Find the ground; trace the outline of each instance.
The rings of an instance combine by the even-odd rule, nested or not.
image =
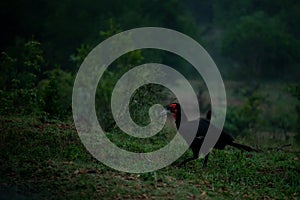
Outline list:
[[[179,168],[175,164],[192,154],[189,151],[173,164],[155,172],[140,174],[133,174],[117,171],[104,165],[92,157],[83,146],[79,138],[72,122],[68,123],[57,121],[43,122],[33,117],[0,117],[1,130],[0,145],[1,149],[0,158],[0,198],[7,199],[130,199],[267,199],[300,199],[300,153],[296,146],[283,146],[279,143],[260,147],[263,152],[257,153],[249,153],[230,148],[223,151],[213,150],[207,168],[203,170],[201,159],[188,163],[185,167]],[[125,142],[124,134],[112,133],[108,136],[121,146]],[[126,146],[129,150],[134,150],[141,144],[136,140],[127,139]],[[243,138],[237,138],[242,143],[252,143]],[[160,146],[164,142],[155,144]]]

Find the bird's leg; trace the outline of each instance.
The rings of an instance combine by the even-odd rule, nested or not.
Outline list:
[[[195,148],[192,148],[193,153],[193,157],[188,158],[182,162],[178,165],[180,167],[184,165],[188,162],[196,159],[199,157],[199,149]]]
[[[205,169],[206,167],[209,155],[209,152],[205,157],[204,159],[202,168]]]
[[[187,163],[188,162],[196,159],[199,158],[194,156],[186,159],[177,166],[180,167],[181,167]]]

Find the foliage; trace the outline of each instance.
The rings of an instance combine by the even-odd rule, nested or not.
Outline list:
[[[0,49],[2,51],[12,47],[15,39],[18,35],[28,41],[33,35],[44,44],[47,50],[46,59],[50,62],[50,66],[58,63],[65,69],[74,70],[73,66],[68,57],[82,44],[90,44],[93,46],[97,45],[103,38],[99,38],[99,30],[110,30],[110,19],[120,25],[120,30],[126,30],[139,27],[154,26],[170,28],[183,32],[191,36],[197,36],[197,28],[193,18],[190,17],[188,13],[179,0],[171,0],[164,2],[157,0],[148,1],[144,0],[129,0],[125,2],[118,0],[111,1],[99,0],[92,0],[88,2],[81,0],[77,0],[71,1],[67,0],[55,1],[47,1],[43,0],[38,4],[33,4],[29,1],[15,0],[13,1],[1,2],[0,11],[4,27],[6,31],[1,33]]]
[[[75,63],[77,67],[79,67],[83,61],[84,59],[92,49],[93,48],[89,45],[87,44],[83,44],[78,48],[76,49],[76,53],[71,55],[70,57],[71,61]]]
[[[41,69],[45,62],[43,55],[43,51],[39,42],[33,40],[25,43],[22,42],[20,45],[18,54],[14,57],[7,54],[7,53],[3,52],[1,56],[0,68],[1,72],[1,88],[8,90],[14,89],[25,88],[27,89],[35,87],[39,79],[38,80],[41,70]]]
[[[103,128],[107,131],[111,131],[115,124],[111,111],[111,95],[113,91],[115,85],[120,78],[123,74],[126,69],[130,69],[132,64],[136,63],[137,66],[142,61],[142,57],[139,51],[134,51],[120,58],[121,61],[117,60],[116,62],[117,66],[114,67],[117,69],[106,71],[101,79],[97,88],[96,97],[96,110],[99,122]],[[148,121],[148,115],[147,115],[149,107],[158,102],[162,98],[163,88],[160,86],[153,84],[149,84],[140,88],[135,92],[131,98],[129,106],[130,112],[137,123],[144,123]],[[139,78],[147,79],[150,77],[146,74],[144,75]],[[119,66],[118,63],[123,63]],[[126,85],[122,86],[126,88]]]
[[[36,41],[30,41],[23,44],[22,48],[16,58],[12,58],[8,54],[4,53],[2,55],[0,67],[1,67],[1,91],[0,96],[2,103],[0,113],[7,115],[22,114],[26,115],[30,114],[37,115],[46,115],[51,118],[56,117],[62,118],[71,112],[71,96],[73,81],[73,74],[65,72],[58,68],[45,72],[42,70],[46,64],[41,44]]]
[[[45,112],[52,118],[59,118],[63,119],[65,117],[70,115],[71,111],[71,105],[72,91],[74,78],[72,74],[65,72],[58,68],[50,71],[45,72],[47,79],[42,80],[39,85],[38,89],[39,93],[39,97],[42,101],[40,104],[41,109]]]
[[[300,85],[292,85],[294,86],[290,86],[288,89],[288,90],[293,96],[299,100],[300,100]]]
[[[99,82],[96,93],[96,110],[100,124],[107,131],[111,131],[115,127],[115,123],[111,111],[111,95],[113,91],[115,85],[122,75],[132,68],[142,63],[144,58],[142,54],[141,50],[136,50],[128,53],[120,57],[113,62],[104,73]],[[148,111],[149,106],[152,105],[158,101],[162,91],[162,88],[158,86],[153,84],[149,84],[142,88],[137,92],[133,95],[130,105],[130,111],[133,118],[139,122],[143,122],[148,121],[148,115],[145,115]],[[99,37],[105,39],[122,31],[117,23],[110,19],[109,24],[109,29],[100,31]],[[82,45],[71,57],[76,64],[79,65],[87,55],[90,45]],[[144,79],[148,79],[150,75],[145,74],[140,78]],[[133,39],[129,37],[123,39],[127,41],[128,43]],[[124,85],[125,89],[128,85]]]
[[[264,12],[260,11],[248,16],[241,17],[233,27],[228,31],[224,37],[223,48],[223,54],[231,58],[240,64],[242,70],[246,72],[244,75],[252,77],[253,75],[258,76],[281,76],[283,71],[288,69],[288,67],[294,64],[298,61],[298,56],[299,42],[294,38],[285,30],[284,26],[278,18],[272,18],[267,16]]]
[[[36,113],[38,110],[38,106],[39,100],[37,97],[37,90],[38,76],[40,72],[42,66],[45,62],[43,56],[43,52],[41,48],[41,44],[36,41],[30,41],[23,44],[21,49],[17,58],[11,58],[7,53],[2,53],[0,65],[1,76],[0,81],[1,79],[1,100],[3,103],[3,107],[1,107],[1,113],[10,114],[23,114]]]
[[[158,103],[162,103],[162,101],[165,97],[165,91],[163,87],[159,85],[152,84],[148,84],[141,87],[132,95],[131,100],[130,107],[130,112],[134,122],[135,122],[141,126],[144,126],[151,122],[148,113],[151,106]]]
[[[248,0],[242,0],[233,2],[229,0],[222,0],[224,1],[218,0],[214,0],[216,1],[212,1],[213,13],[215,14],[214,19],[215,23],[223,27],[227,27],[228,25],[232,25],[242,16],[246,16],[250,14],[252,10],[252,2],[254,1]]]
[[[260,93],[256,90],[254,90],[247,97],[243,105],[239,107],[229,107],[228,110],[226,120],[225,128],[229,131],[235,135],[244,135],[254,131],[256,129],[260,127],[263,122],[262,118],[262,114],[263,108],[262,106],[265,102],[266,97]]]
[[[297,114],[297,120],[299,123],[300,119],[300,85],[298,84],[299,85],[294,85],[289,87],[288,90],[290,93],[291,94],[296,98],[297,98],[298,102],[296,106],[295,105],[295,110]],[[298,142],[300,142],[300,125],[298,122],[297,124],[297,132],[296,137],[295,137]]]

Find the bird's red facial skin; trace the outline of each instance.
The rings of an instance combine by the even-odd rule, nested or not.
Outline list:
[[[177,111],[176,104],[170,104],[171,111],[173,114],[174,119],[176,120],[177,115]]]

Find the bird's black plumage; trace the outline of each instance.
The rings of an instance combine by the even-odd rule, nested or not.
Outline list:
[[[199,157],[200,149],[201,147],[210,125],[211,114],[211,110],[207,114],[206,119],[200,118],[198,127],[196,135],[189,147],[192,151],[194,156],[183,161],[180,165],[183,165],[190,161],[198,158]],[[240,144],[234,142],[234,137],[229,133],[223,130],[221,130],[221,134],[213,148],[217,149],[222,150],[224,149],[226,145],[228,145],[247,151],[258,151],[248,146]],[[180,104],[176,103],[172,103],[165,108],[170,111],[174,116],[177,129],[179,129],[180,125],[188,125],[189,123],[193,123],[193,121],[187,121],[187,119],[184,113],[185,112],[182,112]],[[208,153],[205,157],[203,164],[203,167],[205,167],[207,163],[209,154]],[[189,133],[180,133],[183,137],[185,139],[187,138]],[[218,128],[212,125],[211,126],[212,129],[218,129]]]

